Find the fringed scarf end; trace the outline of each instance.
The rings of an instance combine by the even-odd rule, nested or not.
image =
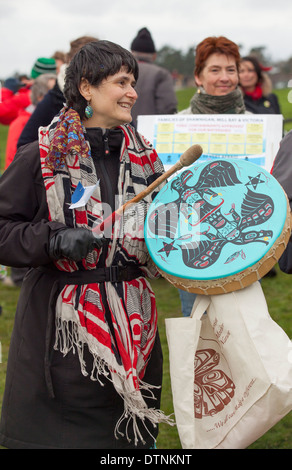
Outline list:
[[[141,381],[139,383],[139,390],[128,390],[126,380],[115,371],[113,367],[108,364],[96,354],[90,351],[93,359],[93,363],[90,376],[91,380],[97,381],[103,386],[104,384],[99,377],[105,377],[112,382],[117,392],[123,400],[124,404],[124,412],[118,421],[115,427],[115,437],[121,436],[124,437],[124,433],[119,430],[123,421],[127,419],[125,430],[127,440],[131,442],[129,435],[129,426],[131,422],[134,435],[134,442],[136,447],[139,442],[145,443],[138,424],[142,424],[150,436],[155,440],[145,422],[147,419],[155,429],[159,423],[165,423],[173,426],[175,423],[171,417],[172,415],[166,416],[161,410],[153,408],[148,408],[141,393],[142,390],[149,392],[148,398],[155,399],[152,389],[162,388],[159,386],[151,385]],[[82,335],[82,327],[75,322],[63,320],[59,317],[56,321],[56,339],[54,349],[58,350],[65,356],[71,351],[75,354],[77,352],[80,363],[81,371],[84,376],[90,375],[86,369],[86,363],[84,359],[84,344],[88,344],[88,337],[86,342]]]
[[[129,405],[125,397],[123,397],[125,405],[124,413],[123,414],[118,421],[115,427],[115,438],[118,440],[119,436],[126,437],[128,442],[131,442],[132,440],[129,436],[129,426],[132,421],[132,428],[134,435],[134,444],[136,447],[140,441],[143,445],[146,443],[143,437],[139,428],[139,424],[142,424],[151,438],[156,444],[156,440],[155,438],[147,426],[145,420],[149,420],[151,424],[155,429],[159,424],[164,423],[174,427],[175,422],[172,418],[173,414],[166,416],[161,410],[157,409],[144,407],[143,409],[139,409],[131,410]],[[128,420],[125,427],[125,434],[119,430],[121,425],[124,420]],[[139,423],[137,421],[139,418]]]

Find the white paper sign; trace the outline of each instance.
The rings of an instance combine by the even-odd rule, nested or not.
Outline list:
[[[164,115],[138,116],[138,131],[153,144],[166,169],[175,164],[179,159],[182,153],[195,143],[203,147],[203,154],[200,158],[200,162],[208,160],[217,159],[221,157],[234,159],[238,158],[250,161],[270,171],[274,159],[279,147],[283,131],[283,115],[273,115],[236,114],[228,115],[195,115],[178,114],[174,115]]]

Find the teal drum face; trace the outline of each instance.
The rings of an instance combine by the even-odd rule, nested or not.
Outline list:
[[[290,236],[289,208],[286,196],[282,188],[273,176],[259,166],[243,160],[221,159],[211,162],[197,163],[186,169],[170,180],[158,194],[149,208],[145,224],[145,239],[151,257],[163,275],[177,286],[193,292],[205,293],[211,289],[212,293],[222,293],[237,290],[258,279],[271,269],[283,252]],[[248,276],[248,282],[243,281]]]

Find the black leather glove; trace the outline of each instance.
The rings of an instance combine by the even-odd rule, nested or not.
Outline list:
[[[104,237],[96,238],[89,229],[81,228],[66,228],[59,231],[50,239],[49,246],[49,256],[53,259],[59,259],[64,257],[74,261],[79,261],[87,256],[87,254],[95,248],[99,248],[100,249],[106,240]]]

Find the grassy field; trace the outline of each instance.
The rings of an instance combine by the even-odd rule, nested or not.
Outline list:
[[[162,409],[168,414],[173,412],[171,389],[169,373],[168,352],[165,331],[165,318],[181,316],[179,296],[176,289],[163,279],[159,279],[152,283],[156,296],[159,315],[159,329],[164,355],[164,367],[162,401]],[[277,265],[277,276],[273,278],[263,278],[262,285],[267,301],[270,314],[275,321],[284,329],[288,336],[292,339],[292,331],[291,312],[292,298],[291,277],[280,272]],[[3,286],[0,281],[0,304],[2,308],[2,314],[0,318],[0,341],[2,348],[2,361],[0,365],[0,407],[2,402],[10,337],[13,325],[15,310],[19,292],[18,288]],[[290,413],[268,432],[248,448],[250,449],[292,449],[292,413]],[[158,442],[158,449],[177,449],[181,448],[176,428],[161,424]],[[287,97],[289,89],[277,91],[285,119],[292,119],[292,105],[288,103]],[[0,126],[0,173],[3,168],[7,127]],[[194,89],[178,90],[179,110],[187,106]]]

